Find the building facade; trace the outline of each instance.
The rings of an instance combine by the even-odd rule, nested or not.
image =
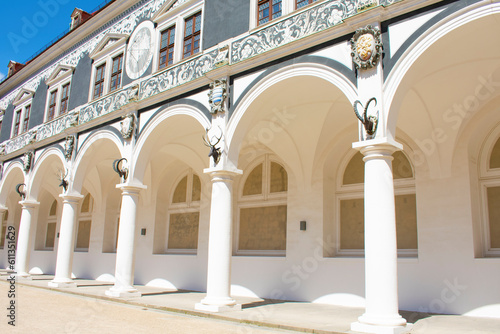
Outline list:
[[[212,311],[238,308],[231,296],[241,295],[366,307],[366,312],[351,329],[364,332],[399,331],[406,325],[398,310],[500,317],[500,44],[493,34],[500,29],[500,5],[499,1],[287,0],[143,0],[113,1],[96,13],[72,12],[72,30],[27,64],[9,63],[9,75],[0,85],[0,159],[1,163],[0,204],[2,227],[0,266],[9,268],[8,240],[16,241],[16,270],[19,277],[41,274],[55,275],[51,287],[74,286],[73,278],[87,278],[115,282],[107,293],[116,297],[139,295],[133,284],[207,291],[207,296],[195,308]]]

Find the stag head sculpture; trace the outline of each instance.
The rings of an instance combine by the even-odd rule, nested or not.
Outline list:
[[[363,109],[363,104],[358,100],[354,101],[353,108],[355,113],[357,117],[361,122],[364,126],[366,132],[368,136],[372,136],[376,133],[378,122],[378,118],[379,114],[377,110],[376,115],[370,115],[369,117],[367,112],[371,102],[375,102],[375,106],[377,105],[377,101],[375,97],[373,97],[367,101],[362,114],[357,110],[358,103]]]
[[[128,170],[127,168],[123,166],[122,162],[124,161],[127,162],[127,159],[125,158],[119,158],[121,159],[116,159],[113,163],[113,170],[120,176],[121,180],[121,181],[123,184],[126,180],[128,176]]]
[[[25,184],[23,183],[21,183],[16,186],[16,191],[20,196],[23,199],[21,200],[25,200],[26,196],[26,194],[25,190],[21,190],[21,187],[25,187]]]
[[[207,128],[205,134],[202,138],[205,145],[206,146],[210,148],[210,151],[208,156],[213,158],[214,164],[217,165],[220,159],[221,153],[221,148],[216,146],[220,141],[223,135],[221,129],[221,134],[219,138],[216,137],[215,142],[216,143],[212,143],[212,140],[210,139],[208,134],[211,128]]]
[[[69,184],[67,180],[66,179],[68,175],[68,171],[67,168],[65,173],[61,170],[58,171],[57,177],[60,182],[59,187],[63,187],[64,191],[65,192],[66,192]]]

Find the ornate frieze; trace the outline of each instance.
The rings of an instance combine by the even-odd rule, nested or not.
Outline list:
[[[113,94],[92,103],[81,109],[79,115],[79,124],[85,123],[114,111],[129,103],[129,90],[133,90],[133,87],[127,89],[119,91]]]
[[[5,143],[5,154],[9,154],[10,153],[18,150],[24,147],[29,144],[31,137],[30,133],[25,133],[23,134],[18,136],[14,138],[13,138]]]
[[[368,9],[372,7],[374,7],[378,5],[378,0],[358,0],[356,10],[357,8],[357,12],[360,12]]]
[[[65,130],[69,128],[78,124],[78,113],[74,112],[65,115],[54,120],[49,122],[45,123],[38,127],[36,140],[39,141],[61,133]]]
[[[341,1],[329,1],[293,16],[265,28],[232,43],[231,62],[234,63],[239,62],[256,55],[289,43],[299,39],[324,30],[334,26],[342,22],[346,18],[356,14],[356,0],[343,0]]]
[[[351,55],[354,63],[357,69],[368,69],[376,66],[381,57],[382,49],[382,44],[380,36],[381,34],[378,28],[369,25],[363,28],[357,29],[351,40]]]
[[[180,64],[169,69],[141,82],[139,97],[141,100],[165,91],[200,77],[209,71],[214,69],[215,60],[218,54],[218,50],[213,50],[213,51],[203,54],[187,62]]]

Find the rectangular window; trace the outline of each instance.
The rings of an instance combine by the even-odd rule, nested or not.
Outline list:
[[[57,90],[50,92],[49,107],[47,120],[49,121],[53,119],[55,115],[56,105]]]
[[[194,212],[190,213],[186,212],[187,213],[180,213],[170,214],[170,219],[168,237],[168,249],[197,249],[198,241],[199,217],[199,212]]]
[[[17,110],[15,114],[15,122],[13,134],[13,137],[17,136],[19,133],[20,122],[21,116],[21,110]]]
[[[186,58],[200,51],[200,44],[201,22],[201,12],[200,12],[190,17],[185,20],[185,27],[183,55],[183,58]]]
[[[0,249],[3,249],[4,248],[4,244],[6,236],[6,227],[8,226],[2,226],[1,232],[0,243]]]
[[[52,248],[54,247],[54,243],[56,230],[56,223],[54,222],[47,224],[47,230],[46,234],[45,247],[48,248]]]
[[[69,89],[69,82],[62,87],[61,102],[60,100],[61,105],[60,106],[60,110],[59,115],[61,115],[67,112],[68,107]]]
[[[112,59],[112,70],[110,86],[110,92],[119,88],[121,84],[122,63],[123,54],[120,54],[120,55]]]
[[[23,126],[22,131],[23,133],[27,131],[28,129],[30,115],[31,105],[29,105],[25,107],[25,111],[24,115]]]
[[[83,251],[88,251],[90,241],[91,221],[89,220],[83,220],[79,222],[77,235],[76,250]]]
[[[258,25],[266,23],[273,19],[280,17],[282,13],[282,0],[258,0]]]
[[[104,64],[97,67],[96,72],[94,88],[94,92],[93,97],[94,99],[100,97],[103,93],[104,84],[105,64]]]
[[[252,208],[240,208],[239,250],[256,251],[268,250],[281,251],[286,250],[286,234],[287,208],[286,204],[285,205],[271,206]]]
[[[299,9],[303,7],[316,1],[318,0],[296,0],[296,9]]]
[[[175,26],[165,29],[161,34],[161,40],[159,58],[159,70],[169,65],[172,65],[173,61],[174,50],[175,32]]]

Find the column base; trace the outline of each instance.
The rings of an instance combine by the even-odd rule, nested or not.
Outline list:
[[[54,280],[48,283],[49,288],[50,287],[59,288],[77,288],[77,283],[71,280],[65,281],[58,281]]]
[[[351,324],[351,331],[364,333],[379,334],[397,334],[408,333],[411,329],[413,325],[412,324],[408,324],[401,326],[386,326],[367,324],[359,322],[355,322]]]
[[[212,305],[200,303],[196,303],[195,306],[195,310],[216,313],[232,311],[241,311],[242,307],[241,304],[225,305]]]
[[[131,289],[121,289],[113,287],[105,291],[105,295],[107,296],[121,298],[127,298],[140,297],[143,295],[138,290],[133,288]]]
[[[28,273],[17,273],[12,275],[14,276],[14,277],[19,280],[32,280],[32,276]]]

